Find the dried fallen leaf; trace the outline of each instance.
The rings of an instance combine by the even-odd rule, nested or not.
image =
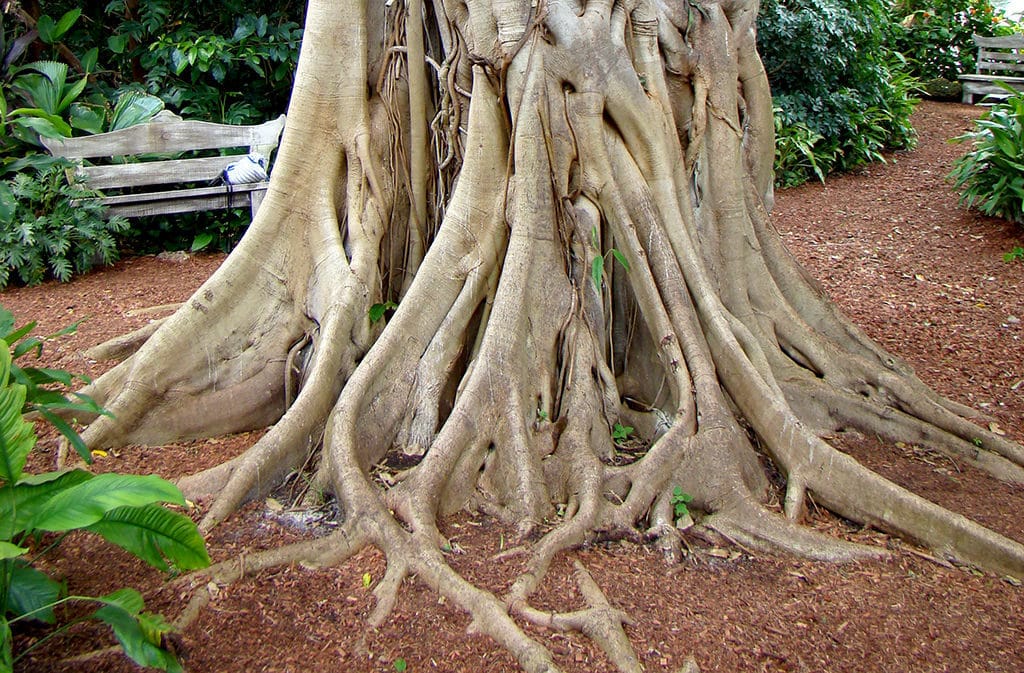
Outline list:
[[[266,500],[266,505],[269,510],[275,513],[281,513],[284,509],[284,505],[274,498],[269,496]]]
[[[1005,436],[1006,432],[1000,427],[998,423],[994,422],[990,422],[988,426],[990,431],[997,435],[1001,436]]]

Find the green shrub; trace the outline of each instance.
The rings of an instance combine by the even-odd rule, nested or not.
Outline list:
[[[987,215],[1000,217],[1024,224],[1024,94],[1005,86],[1009,97],[990,108],[984,116],[975,122],[975,130],[956,138],[956,142],[971,142],[972,149],[957,161],[949,176],[960,193],[960,202]]]
[[[18,660],[46,639],[39,640],[15,658],[12,626],[31,620],[53,625],[58,621],[60,607],[70,603],[91,603],[99,606],[87,616],[110,626],[127,656],[140,665],[175,671],[182,670],[173,653],[164,647],[163,638],[171,629],[161,616],[145,612],[141,595],[133,589],[123,589],[101,596],[67,595],[66,583],[56,581],[37,566],[39,559],[55,548],[69,531],[80,530],[94,532],[163,571],[199,569],[210,564],[205,544],[194,523],[187,517],[164,507],[161,503],[186,504],[178,488],[154,475],[93,474],[81,468],[33,475],[22,472],[36,439],[32,424],[23,417],[26,412],[37,410],[44,388],[17,383],[30,369],[19,368],[12,360],[42,347],[40,341],[28,336],[33,324],[16,330],[10,313],[0,307],[0,329],[5,345],[0,350],[0,673],[11,673]],[[50,371],[49,376],[58,381],[71,381],[68,373]],[[57,628],[54,634],[68,628],[69,624]]]
[[[230,0],[218,3],[180,2],[169,0],[152,0],[129,10],[124,0],[115,0],[107,5],[105,21],[112,29],[104,40],[111,61],[124,77],[128,75],[148,92],[161,98],[184,116],[234,124],[256,123],[278,116],[285,108],[290,94],[302,33],[300,23],[304,3]]]
[[[915,135],[909,120],[916,101],[917,81],[906,73],[904,60],[887,46],[889,23],[882,0],[764,0],[758,20],[758,45],[769,77],[776,109],[778,135],[786,144],[781,155],[783,162],[776,167],[782,185],[790,185],[837,170],[847,170],[867,162],[880,160],[885,149],[904,149],[914,146]]]
[[[906,57],[912,74],[924,80],[941,79],[955,83],[959,74],[975,71],[976,49],[972,36],[976,34],[987,36],[1013,33],[1014,27],[989,0],[896,0],[888,9],[892,27],[892,46]]]
[[[109,264],[117,259],[118,248],[115,236],[127,230],[129,223],[122,217],[105,218],[105,209],[97,201],[88,200],[98,194],[67,181],[67,172],[74,165],[62,160],[50,160],[41,168],[17,173],[12,179],[0,181],[0,288],[6,287],[13,274],[25,284],[40,284],[48,275],[61,281],[68,281],[73,274],[82,274],[97,264]]]
[[[812,174],[823,182],[825,177],[823,167],[828,168],[834,164],[835,156],[823,156],[823,148],[816,146],[825,138],[798,121],[788,125],[784,121],[781,108],[775,108],[775,181],[778,186],[785,187],[795,186],[807,181],[808,176]]]

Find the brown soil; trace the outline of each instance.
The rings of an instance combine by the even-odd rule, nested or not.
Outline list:
[[[600,546],[566,554],[554,567],[537,602],[541,608],[562,609],[582,605],[572,577],[572,559],[581,559],[614,604],[637,619],[628,632],[647,671],[675,671],[692,652],[704,671],[1008,671],[1024,671],[1024,589],[1002,578],[945,564],[912,546],[815,511],[811,525],[894,550],[891,561],[830,566],[693,544],[693,553],[679,566],[667,567],[656,551],[631,545]],[[1008,435],[1024,441],[1024,262],[1004,263],[1003,254],[1024,242],[1024,229],[963,210],[943,177],[964,148],[944,142],[968,129],[978,110],[954,104],[923,103],[915,117],[921,147],[853,174],[779,193],[774,221],[790,247],[836,300],[873,337],[911,362],[925,381],[944,394],[988,412]],[[374,583],[384,574],[382,555],[367,550],[337,568],[313,571],[296,566],[259,573],[223,590],[178,642],[186,669],[193,672],[392,671],[401,657],[412,671],[513,671],[515,661],[486,638],[467,634],[468,618],[414,580],[407,583],[396,610],[380,629],[368,629],[365,620],[374,603],[363,577]],[[0,300],[19,317],[38,319],[43,333],[88,316],[77,335],[47,346],[46,363],[95,376],[110,364],[87,361],[80,350],[145,323],[155,316],[134,310],[184,300],[221,261],[220,256],[200,256],[178,262],[149,257],[131,259],[68,284],[8,290]],[[883,445],[873,439],[843,437],[843,447],[886,476],[1024,542],[1024,490],[998,483],[917,446]],[[173,618],[183,601],[157,572],[93,539],[75,536],[66,541],[52,567],[68,577],[72,593],[101,593],[126,585],[143,589],[149,607]],[[513,534],[482,515],[464,515],[447,523],[454,567],[477,584],[498,591],[508,586],[524,559],[502,554]],[[98,470],[153,471],[172,478],[210,466],[254,442],[251,434],[156,448],[127,448],[95,461]],[[252,504],[212,534],[208,546],[217,561],[318,533],[281,520],[263,502]],[[20,666],[22,671],[127,671],[133,668],[116,653],[74,663],[66,659],[112,642],[101,629],[82,625]],[[535,631],[567,671],[607,671],[609,662],[582,637]],[[46,436],[38,461],[52,461],[55,441]],[[18,647],[43,631],[22,631]]]

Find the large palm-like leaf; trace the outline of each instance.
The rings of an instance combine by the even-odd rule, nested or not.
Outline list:
[[[38,61],[22,66],[21,71],[26,73],[17,77],[11,86],[20,91],[38,108],[50,115],[59,115],[82,93],[87,84],[87,79],[83,77],[74,83],[68,83],[68,67],[66,63],[54,61]]]
[[[38,511],[27,525],[28,530],[65,531],[88,527],[100,521],[107,513],[120,507],[138,507],[160,502],[184,505],[184,499],[177,487],[155,475],[143,476],[105,473],[61,491],[48,500]]]
[[[0,348],[0,481],[11,487],[20,478],[28,453],[36,442],[32,424],[25,421],[21,414],[25,399],[26,391],[24,386],[9,381],[11,366],[11,355],[6,346]]]
[[[203,539],[191,518],[157,505],[150,505],[142,507],[122,507],[107,513],[100,521],[86,529],[99,534],[108,541],[121,547],[141,558],[152,566],[167,571],[168,567],[167,560],[178,570],[191,570],[206,567],[210,562]]]

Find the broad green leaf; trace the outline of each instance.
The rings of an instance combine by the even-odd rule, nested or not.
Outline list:
[[[0,673],[13,673],[13,637],[8,623],[4,615],[0,613]]]
[[[129,588],[122,588],[110,593],[96,598],[97,601],[109,606],[115,607],[128,613],[133,616],[138,615],[145,608],[143,596],[137,590]]]
[[[41,354],[43,344],[39,339],[32,337],[24,340],[17,344],[12,352],[12,359],[17,359],[34,349],[37,351],[36,355],[37,359]],[[6,338],[8,345],[12,345],[30,332],[35,328],[36,324],[34,321],[9,334]]]
[[[152,566],[164,571],[169,570],[166,560],[178,570],[192,570],[208,566],[210,562],[204,541],[192,520],[186,516],[157,505],[149,505],[142,507],[122,507],[107,513],[103,519],[87,528],[137,556]]]
[[[80,60],[82,67],[85,73],[92,73],[96,68],[98,61],[98,47],[93,47],[82,56]]]
[[[22,385],[8,383],[11,365],[10,354],[6,348],[0,348],[0,481],[13,484],[19,480],[28,454],[35,444],[36,439],[32,424],[23,419],[22,410],[25,402],[26,390]]]
[[[368,316],[372,324],[378,322],[385,316],[386,311],[395,309],[399,306],[394,302],[388,301],[383,303],[377,303],[371,306],[368,312]]]
[[[134,91],[123,93],[118,99],[114,109],[109,131],[117,130],[140,124],[148,121],[164,108],[163,100],[151,95]]]
[[[592,260],[591,275],[595,287],[599,290],[601,289],[601,282],[603,275],[603,265],[604,261],[603,257],[599,255]]]
[[[39,17],[36,24],[36,28],[40,40],[47,44],[53,44],[56,37],[56,24],[52,17],[44,14]]]
[[[71,127],[65,122],[58,117],[52,116],[21,116],[12,119],[12,123],[24,128],[31,130],[43,137],[52,138],[63,138],[70,137],[72,133]]]
[[[384,317],[385,311],[384,305],[381,303],[376,303],[371,306],[368,313],[370,322],[375,323],[380,321]]]
[[[10,340],[6,336],[13,330],[15,323],[14,315],[8,310],[2,306],[0,306],[0,337],[4,338],[8,345],[14,342]],[[5,182],[0,184],[9,184]]]
[[[90,134],[98,134],[103,132],[105,123],[105,117],[101,110],[93,106],[85,105],[78,103],[71,104],[69,115],[70,123],[72,127],[86,132]]]
[[[85,88],[88,83],[87,78],[83,77],[68,89],[62,92],[62,96],[57,107],[56,112],[60,113],[67,109],[69,105],[76,100]]]
[[[55,495],[76,485],[92,479],[94,475],[84,470],[77,469],[67,471],[46,473],[38,475],[27,476],[12,487],[0,489],[0,539],[11,539],[20,532],[31,531],[28,527],[36,514]]]
[[[190,250],[193,252],[199,251],[204,249],[212,242],[214,238],[213,234],[206,232],[202,232],[194,237]]]
[[[628,261],[624,254],[617,249],[613,248],[611,250],[612,255],[627,272],[631,269]]]
[[[23,548],[6,541],[0,540],[0,560],[5,560],[19,557],[29,551],[27,548]]]
[[[17,209],[17,200],[12,191],[10,185],[7,181],[0,181],[0,224],[10,224]]]
[[[76,8],[67,12],[57,21],[54,36],[57,40],[64,35],[74,24],[81,14],[82,10],[78,8]]]
[[[47,113],[53,115],[59,113],[59,104],[64,95],[67,80],[68,70],[67,64],[59,61],[35,61],[24,66],[18,70],[27,74],[17,76],[11,87],[24,91],[30,98],[34,106],[43,110]]]
[[[27,372],[29,377],[34,383],[42,385],[42,384],[57,383],[69,386],[73,384],[73,376],[68,371],[46,368],[26,368],[22,370]]]
[[[107,38],[107,46],[114,54],[122,54],[126,50],[130,37],[127,35],[114,35]]]
[[[12,570],[7,609],[16,616],[29,615],[31,619],[53,624],[55,620],[53,605],[59,600],[62,590],[62,585],[44,573],[24,563],[17,563]]]
[[[141,596],[132,590],[124,589],[97,600],[106,604],[92,615],[110,626],[127,656],[141,666],[153,667],[172,673],[181,673],[182,669],[173,654],[161,647],[162,635],[170,631],[170,627],[159,616],[146,614],[141,612],[143,606]]]
[[[36,530],[63,531],[85,528],[101,520],[105,514],[120,507],[140,506],[161,502],[184,505],[184,499],[177,487],[155,475],[144,476],[112,474],[100,474],[89,480],[59,493],[49,500],[31,521],[29,528]]]

